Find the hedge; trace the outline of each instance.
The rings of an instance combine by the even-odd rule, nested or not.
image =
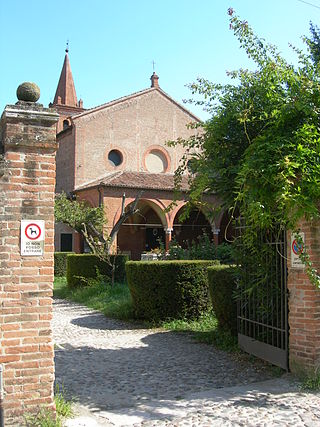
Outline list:
[[[67,262],[67,255],[72,254],[72,252],[55,252],[54,255],[54,275],[57,276],[66,276]]]
[[[207,266],[217,264],[217,261],[179,260],[174,261],[130,261],[126,263],[127,281],[132,298],[136,317],[142,319],[152,320],[177,319],[195,319],[208,310],[211,306],[208,288]]]
[[[100,260],[96,255],[90,254],[72,254],[67,256],[67,282],[69,287],[81,286],[83,282],[78,277],[91,278],[97,278],[97,269],[100,274],[111,277],[111,266],[107,263]],[[122,283],[126,281],[125,270],[125,264],[128,260],[128,255],[111,255],[111,264],[116,256],[115,267],[115,282]]]
[[[217,318],[219,328],[229,330],[232,334],[236,335],[237,331],[237,303],[235,298],[236,286],[237,268],[227,265],[218,265],[216,266],[212,266],[208,268],[208,272],[209,288],[213,309]]]

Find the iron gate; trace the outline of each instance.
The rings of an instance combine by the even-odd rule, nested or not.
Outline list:
[[[287,282],[287,246],[285,229],[273,233],[261,232],[257,235],[257,247],[264,247],[267,251],[261,251],[261,256],[258,265],[250,261],[250,254],[240,269],[241,275],[238,291],[238,344],[245,351],[282,368],[288,370],[288,305]],[[241,250],[241,236],[245,227],[244,220],[240,218],[236,224],[236,231],[239,238]]]

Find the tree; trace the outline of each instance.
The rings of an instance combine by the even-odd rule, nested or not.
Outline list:
[[[224,85],[212,83],[202,78],[190,85],[192,93],[203,97],[197,104],[205,105],[212,114],[211,118],[203,124],[203,134],[187,140],[180,140],[174,143],[182,143],[187,149],[182,165],[178,170],[176,180],[177,184],[189,158],[193,157],[192,165],[194,173],[191,178],[191,201],[201,200],[204,193],[213,191],[221,198],[223,207],[230,208],[233,213],[238,208],[248,225],[245,238],[252,246],[257,229],[274,230],[275,224],[282,229],[288,228],[298,233],[298,222],[304,215],[308,219],[319,218],[318,206],[320,195],[320,132],[319,123],[320,101],[320,70],[314,48],[318,40],[314,31],[312,42],[306,40],[307,52],[294,48],[298,58],[299,65],[295,67],[284,59],[275,47],[256,36],[246,21],[242,21],[229,8],[230,26],[246,54],[255,64],[256,70],[239,69],[228,73],[232,83]],[[314,270],[308,268],[313,280],[319,282]],[[191,155],[195,148],[200,149],[201,154]]]
[[[125,194],[123,194],[122,200],[121,215],[108,236],[105,235],[105,229],[106,221],[103,206],[91,207],[86,200],[82,200],[72,199],[64,193],[56,195],[55,206],[55,221],[64,223],[82,235],[93,253],[100,259],[108,263],[112,268],[112,276],[111,281],[114,285],[115,261],[115,257],[112,263],[110,256],[114,241],[121,226],[128,218],[138,212],[137,205],[142,194],[142,190],[136,197],[133,203],[125,210]]]

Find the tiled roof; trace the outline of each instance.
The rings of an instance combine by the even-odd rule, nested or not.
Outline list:
[[[144,189],[165,190],[174,191],[174,174],[163,173],[159,174],[143,172],[118,171],[107,175],[104,177],[82,185],[77,187],[76,190],[88,189],[94,187],[100,186],[115,187],[131,188]],[[189,187],[188,184],[188,178],[183,175],[181,186],[181,191],[187,191]]]

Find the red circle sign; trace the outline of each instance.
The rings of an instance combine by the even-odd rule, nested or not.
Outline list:
[[[292,250],[295,255],[298,255],[302,253],[303,251],[303,244],[299,243],[295,238],[292,243]]]
[[[26,237],[30,240],[36,240],[40,237],[41,233],[41,229],[38,224],[32,223],[30,224],[28,224],[25,229],[25,233]]]

